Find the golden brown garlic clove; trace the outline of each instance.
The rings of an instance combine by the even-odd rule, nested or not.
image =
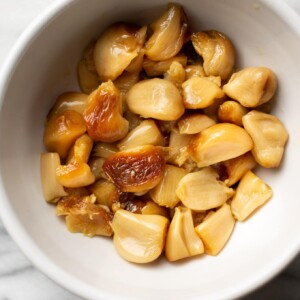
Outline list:
[[[165,158],[162,149],[149,145],[147,146],[142,146],[119,152],[107,158],[103,166],[103,168],[106,174],[122,192],[141,192],[155,187],[163,177],[165,168]]]
[[[118,90],[111,81],[107,81],[109,82],[102,83],[99,88],[89,95],[87,102],[86,107],[84,111],[83,116],[87,126],[87,130],[89,135],[92,139],[96,141],[109,142],[113,142],[117,141],[121,139],[127,134],[128,130],[128,121],[122,117],[122,100],[120,94]]]
[[[110,80],[115,80],[129,66],[133,59],[137,57],[144,43],[146,35],[147,27],[145,26],[141,28],[132,24],[120,23],[116,23],[107,28],[97,40],[94,51],[94,60],[96,69],[101,81],[104,82]]]
[[[239,184],[235,195],[231,203],[231,209],[233,214],[238,221],[243,221],[249,217],[257,208],[261,206],[272,197],[272,189],[266,184],[257,176],[251,171],[248,171],[242,178]]]
[[[84,134],[75,141],[75,143],[69,152],[67,160],[67,164],[71,163],[75,161],[78,161],[86,163],[88,162],[90,154],[92,150],[93,146],[93,140],[86,134]]]
[[[218,117],[221,122],[226,122],[235,124],[239,126],[243,125],[242,121],[242,117],[249,112],[248,111],[247,109],[237,102],[233,101],[225,101],[219,106],[218,113]]]
[[[198,167],[202,167],[207,166],[223,161],[239,156],[253,149],[253,142],[246,130],[236,125],[228,123],[219,123],[208,128],[202,131],[196,135],[188,147],[188,152],[193,159],[198,163]]]
[[[134,113],[140,115],[145,118],[152,118],[160,120],[170,121],[178,119],[184,112],[184,106],[182,100],[181,94],[174,84],[164,79],[155,78],[141,81],[133,86],[128,92],[126,96],[127,103],[130,110]]]
[[[189,208],[197,211],[201,211],[211,209],[219,206],[224,204],[229,198],[233,196],[234,190],[226,186],[224,182],[218,180],[218,173],[213,169],[209,167],[206,167],[197,172],[186,174],[180,181],[176,190],[176,193],[178,197],[185,206]]]
[[[114,233],[114,244],[120,256],[128,261],[136,263],[148,263],[157,259],[161,254],[164,248],[166,235],[169,222],[168,219],[162,216],[154,215],[148,215],[136,214],[120,209],[115,213],[112,225]]]
[[[186,38],[187,28],[187,19],[184,11],[182,7],[177,4],[172,3],[168,5],[168,10],[164,12],[161,16],[150,25],[151,30],[152,29],[153,33],[146,43],[145,45],[147,57],[152,60],[157,61],[165,60],[175,56],[181,49],[184,43]]]
[[[233,46],[229,38],[224,34],[214,30],[210,30],[208,31],[200,32],[192,34],[191,39],[194,47],[197,53],[202,56],[204,61],[203,65],[206,75],[220,76],[224,80],[228,79],[232,73],[235,61],[235,51]]]
[[[185,107],[191,109],[202,109],[207,107],[213,104],[215,100],[223,97],[224,93],[220,87],[209,79],[205,77],[192,77],[184,82],[182,85],[183,91],[183,99]]]
[[[280,120],[276,117],[272,115],[253,110],[247,114],[243,118],[243,124],[245,128],[250,135],[253,140],[254,144],[253,148],[252,153],[257,162],[264,167],[269,168],[273,168],[279,166],[282,159],[284,153],[285,145],[288,139],[288,133],[286,129]]]
[[[233,74],[227,84],[223,85],[223,92],[231,98],[237,101],[242,105],[246,107],[255,107],[264,103],[268,102],[273,96],[277,88],[277,80],[275,74],[269,69],[265,67],[249,67]]]
[[[172,219],[169,229],[166,242],[166,247],[165,251],[166,257],[169,261],[176,261],[185,258],[204,253],[204,249],[203,244],[201,240],[197,235],[194,228],[191,210],[187,208],[183,207],[175,207],[175,213]]]
[[[57,152],[61,158],[66,158],[69,150],[74,143],[76,139],[82,135],[86,132],[86,125],[82,115],[75,111],[71,110],[66,110],[54,116],[49,120],[45,127],[43,139],[44,144],[46,148],[49,152]]]

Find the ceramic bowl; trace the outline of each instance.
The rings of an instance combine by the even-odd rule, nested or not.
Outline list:
[[[167,1],[112,0],[108,1],[90,0],[59,0],[35,20],[19,40],[10,54],[2,71],[0,80],[1,102],[0,133],[0,156],[1,172],[0,205],[1,216],[10,234],[33,263],[52,279],[71,291],[85,298],[95,299],[226,299],[238,297],[260,286],[284,268],[300,250],[300,205],[299,196],[300,142],[299,109],[300,21],[298,15],[281,1],[195,0],[181,0],[192,27],[199,30],[216,29],[224,32],[231,38],[237,49],[239,66],[268,66],[278,75],[279,87],[273,112],[281,119],[288,129],[290,136],[283,162],[278,170],[258,170],[259,175],[273,188],[274,196],[269,202],[246,222],[238,223],[227,246],[217,257],[206,256],[198,257],[178,263],[169,263],[163,258],[150,265],[134,265],[123,260],[115,251],[112,241],[106,238],[88,238],[78,234],[70,234],[61,220],[55,216],[54,207],[45,203],[41,190],[39,166],[39,155],[43,151],[42,136],[45,116],[58,95],[63,91],[77,91],[76,65],[83,49],[91,39],[97,37],[106,26],[117,21],[131,21],[144,24],[160,15],[166,6]]]

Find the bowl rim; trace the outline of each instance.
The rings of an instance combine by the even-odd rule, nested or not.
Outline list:
[[[6,191],[3,181],[3,175],[0,160],[0,202],[1,206],[0,215],[4,225],[8,232],[20,249],[35,267],[41,271],[52,280],[72,293],[90,299],[128,299],[113,294],[98,290],[74,277],[62,269],[44,254],[23,227],[21,223],[16,217],[9,201],[9,196]],[[0,71],[0,117],[2,113],[2,107],[10,80],[18,64],[22,57],[22,53],[28,49],[35,38],[48,23],[57,15],[76,3],[76,1],[70,0],[56,0],[39,15],[33,20],[17,40],[7,57]],[[238,298],[251,292],[268,282],[286,267],[298,254],[300,250],[300,241],[295,240],[295,243],[289,247],[287,251],[263,273],[246,281],[242,285],[232,288],[222,295],[222,298]],[[287,3],[280,0],[262,0],[260,1],[273,11],[286,22],[291,29],[300,37],[300,17],[296,11],[290,7]],[[220,293],[216,293],[210,295],[209,299],[220,299]]]

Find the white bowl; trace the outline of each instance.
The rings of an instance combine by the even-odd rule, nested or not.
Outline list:
[[[244,223],[238,223],[228,244],[218,257],[197,257],[181,263],[169,263],[163,259],[149,265],[135,265],[127,262],[119,257],[110,238],[86,238],[79,234],[70,234],[61,220],[55,216],[53,206],[46,204],[41,193],[39,166],[39,154],[43,151],[42,136],[44,119],[56,96],[65,91],[78,90],[76,75],[76,65],[80,54],[91,38],[95,37],[108,25],[116,21],[125,20],[146,23],[160,14],[165,8],[166,1],[159,0],[145,1],[132,0],[84,1],[61,0],[56,2],[32,24],[19,40],[9,57],[2,72],[0,82],[1,100],[0,137],[1,189],[0,202],[3,221],[12,236],[35,265],[57,282],[78,295],[91,299],[214,299],[238,297],[263,284],[286,266],[300,250],[300,205],[298,188],[300,164],[299,90],[300,82],[299,72],[300,58],[300,22],[297,14],[280,1],[240,1],[236,0],[216,1],[207,0],[199,1],[189,0],[181,1],[193,27],[200,30],[212,28],[221,30],[231,37],[237,49],[240,66],[268,66],[276,72],[279,80],[279,88],[274,113],[283,121],[289,131],[290,137],[282,167],[278,170],[262,170],[258,173],[275,191],[271,201]]]

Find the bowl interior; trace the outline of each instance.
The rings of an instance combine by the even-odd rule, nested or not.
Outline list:
[[[196,30],[215,29],[222,31],[231,38],[237,49],[239,67],[254,66],[268,66],[278,75],[279,87],[272,112],[280,118],[288,129],[290,137],[282,166],[277,170],[258,170],[258,174],[273,188],[274,195],[270,202],[244,223],[237,223],[233,234],[227,246],[218,257],[198,257],[178,263],[168,263],[164,258],[150,265],[132,265],[119,257],[110,238],[88,238],[78,234],[70,234],[62,221],[55,216],[54,207],[45,203],[41,192],[39,166],[39,155],[44,149],[42,143],[43,122],[49,109],[59,94],[66,91],[78,91],[76,68],[81,52],[92,38],[96,38],[107,25],[117,21],[131,21],[144,24],[156,18],[165,8],[167,1],[157,0],[148,1],[128,0],[124,2],[115,0],[105,1],[92,0],[82,1],[63,1],[32,28],[31,32],[18,48],[24,50],[12,60],[8,81],[4,91],[0,122],[1,138],[0,160],[4,193],[2,199],[2,216],[9,230],[29,257],[52,278],[73,291],[88,298],[106,297],[110,296],[141,299],[184,299],[201,296],[206,299],[235,297],[250,290],[268,279],[292,258],[300,248],[299,230],[300,226],[298,191],[299,148],[300,132],[297,122],[299,107],[299,91],[300,79],[298,70],[300,47],[299,38],[279,16],[267,6],[259,2],[231,0],[219,1],[204,0],[198,1],[188,0],[182,1],[190,23]],[[58,6],[62,7],[58,13],[54,13]]]

